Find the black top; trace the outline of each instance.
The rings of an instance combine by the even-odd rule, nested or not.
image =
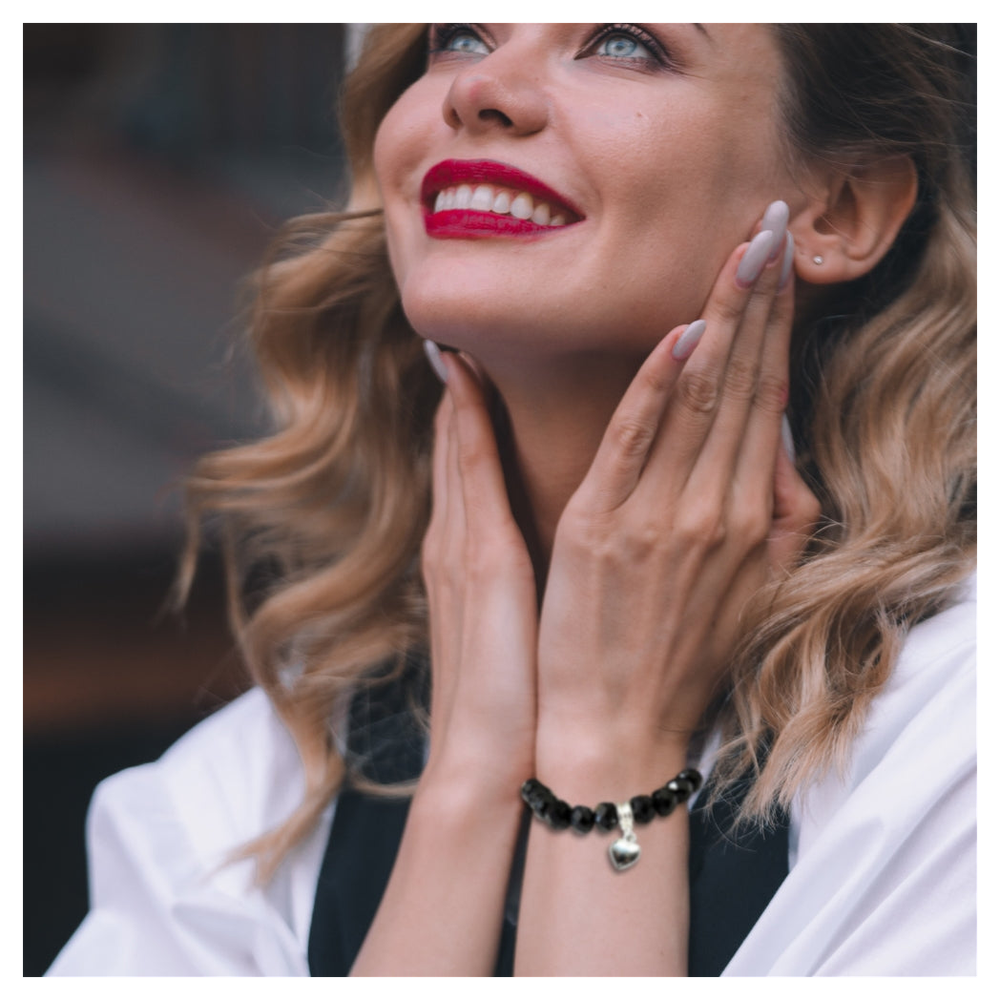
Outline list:
[[[689,960],[689,976],[718,976],[731,959],[788,873],[788,823],[786,815],[775,829],[732,828],[732,819],[749,784],[743,783],[710,810],[697,806],[692,810],[689,860],[691,905]],[[308,947],[308,961],[312,976],[347,976],[375,915],[392,870],[410,804],[407,799],[388,799],[365,794],[347,784],[340,794],[318,881]],[[423,765],[424,738],[407,705],[415,698],[425,702],[424,671],[412,672],[401,681],[355,699],[351,712],[348,765],[364,757],[360,770],[384,784],[417,778]],[[512,976],[518,896],[530,813],[526,812],[513,869],[495,976]]]

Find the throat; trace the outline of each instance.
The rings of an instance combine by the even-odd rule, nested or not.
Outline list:
[[[495,422],[513,516],[520,527],[533,562],[540,597],[543,591],[559,520],[568,502],[586,476],[615,409],[638,365],[622,365],[617,378],[611,378],[605,365],[600,377],[592,380],[548,378],[529,385],[522,377],[514,383],[493,377],[499,393]]]

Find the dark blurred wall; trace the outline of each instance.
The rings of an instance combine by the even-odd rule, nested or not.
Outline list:
[[[238,692],[245,683],[225,628],[219,572],[209,556],[183,622],[160,614],[182,536],[176,483],[199,453],[220,444],[251,437],[264,427],[251,367],[241,353],[236,305],[240,281],[253,269],[284,219],[335,202],[343,190],[342,159],[333,110],[342,73],[346,31],[341,25],[53,25],[24,25],[24,888],[24,973],[42,973],[87,910],[82,838],[85,807],[96,780],[122,767],[154,758],[184,730]]]

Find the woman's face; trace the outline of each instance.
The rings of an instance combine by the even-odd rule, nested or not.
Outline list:
[[[407,316],[420,334],[469,351],[484,360],[519,347],[555,354],[619,351],[643,353],[675,325],[696,319],[724,259],[738,243],[748,238],[769,201],[796,193],[781,154],[776,104],[780,67],[777,50],[766,25],[648,25],[490,24],[432,27],[427,71],[394,105],[379,128],[375,150],[376,171],[384,200],[390,255]]]

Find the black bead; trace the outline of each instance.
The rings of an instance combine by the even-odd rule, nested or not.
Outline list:
[[[531,790],[526,800],[529,807],[538,818],[545,818],[556,799],[552,792],[543,786],[542,787]]]
[[[520,792],[522,798],[525,803],[530,805],[530,801],[533,794],[539,789],[545,788],[537,778],[529,778],[522,784]]]
[[[559,830],[567,828],[570,823],[571,808],[568,803],[563,800],[555,799],[551,804],[548,809],[545,817],[553,829]]]
[[[701,773],[696,769],[692,768],[688,768],[681,771],[677,776],[679,779],[683,779],[690,782],[693,786],[693,792],[697,791],[701,788],[703,779]]]
[[[595,822],[597,826],[606,831],[614,829],[618,822],[618,817],[617,808],[614,803],[608,802],[602,802],[595,808]]]
[[[588,807],[580,805],[573,808],[570,814],[570,825],[576,830],[581,833],[589,832],[595,826],[595,812]]]
[[[637,795],[630,799],[630,806],[632,810],[634,822],[640,824],[649,823],[655,814],[652,799],[649,795]]]
[[[665,787],[677,794],[681,802],[686,800],[692,795],[695,790],[695,785],[691,780],[679,777],[670,780]]]
[[[653,792],[651,796],[652,804],[657,814],[661,817],[665,817],[671,813],[680,800],[677,794],[668,787],[663,787]]]

